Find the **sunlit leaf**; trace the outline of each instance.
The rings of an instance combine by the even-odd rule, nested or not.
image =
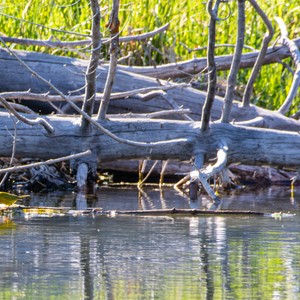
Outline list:
[[[29,197],[29,195],[22,195],[20,196],[12,194],[5,192],[0,192],[0,204],[3,204],[7,206],[11,206],[12,205],[20,199]]]

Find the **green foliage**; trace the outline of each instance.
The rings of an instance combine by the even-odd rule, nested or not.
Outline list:
[[[1,204],[3,205],[10,206],[12,205],[19,200],[23,198],[26,198],[30,196],[28,195],[22,195],[20,196],[12,194],[5,192],[0,192],[0,206]]]
[[[125,56],[131,51],[135,55],[124,63],[136,65],[152,65],[189,59],[195,56],[206,56],[206,50],[194,52],[194,48],[207,46],[208,18],[204,2],[187,0],[179,1],[153,0],[130,1],[126,0],[121,2],[120,16],[122,36],[150,31],[165,24],[170,22],[170,28],[166,33],[155,36],[149,41],[122,44],[121,55]],[[39,39],[47,39],[51,38],[66,41],[87,38],[76,34],[89,34],[91,14],[88,1],[38,0],[1,0],[0,23],[2,34],[9,36]],[[263,67],[254,88],[253,103],[272,109],[279,107],[285,98],[292,80],[292,75],[285,66],[278,64]],[[299,0],[283,1],[275,0],[273,1],[258,1],[272,22],[276,32],[273,42],[281,34],[278,27],[274,20],[275,15],[283,18],[289,31],[289,38],[299,37],[300,29]],[[224,20],[220,21],[217,28],[216,44],[234,44],[236,36],[236,1],[221,4],[219,14]],[[246,35],[245,44],[257,49],[261,48],[261,42],[266,30],[264,23],[247,1],[246,6]],[[31,47],[25,49],[87,58],[89,53],[80,48],[76,52],[48,49],[44,47]],[[109,36],[106,26],[109,17],[112,1],[101,1],[102,31],[104,38]],[[249,70],[241,70],[239,76],[239,83],[242,89],[250,74]],[[215,50],[217,55],[233,53],[233,48],[227,47],[220,47]],[[103,49],[103,57],[107,59],[107,45]],[[295,103],[292,112],[298,109]],[[286,60],[287,64],[292,65],[291,60]],[[223,71],[219,76],[226,77]],[[16,49],[24,48],[14,45]],[[44,26],[36,26],[40,23]]]

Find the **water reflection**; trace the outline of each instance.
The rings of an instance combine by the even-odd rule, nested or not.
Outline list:
[[[61,217],[6,220],[7,225],[0,229],[0,252],[1,256],[0,299],[187,299],[300,299],[300,225],[298,196],[295,192],[294,202],[290,202],[290,193],[273,189],[267,193],[259,192],[243,195],[231,195],[223,199],[223,206],[227,209],[246,209],[270,211],[288,211],[296,213],[296,217],[279,219],[264,217],[125,217],[117,216],[113,218],[105,216],[90,217]],[[141,192],[135,189],[118,192],[108,189],[98,194],[96,199],[88,199],[87,205],[102,207],[106,210],[164,208],[190,208],[190,203],[170,190],[163,192],[152,190]],[[76,195],[61,195],[53,205],[71,206],[76,204]],[[36,194],[35,203],[43,203]],[[200,199],[198,205],[203,205]]]

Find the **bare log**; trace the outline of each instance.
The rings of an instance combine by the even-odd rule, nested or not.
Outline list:
[[[120,66],[119,69],[130,72],[152,77],[162,79],[178,78],[192,76],[201,72],[207,67],[207,62],[206,58],[195,58],[185,61],[161,65],[153,67]],[[282,45],[282,46],[273,47],[269,47],[266,52],[266,54],[261,63],[264,65],[275,63],[291,56],[288,48]],[[242,55],[240,66],[240,68],[249,68],[253,67],[257,59],[259,52],[250,52]],[[216,56],[216,62],[217,70],[229,70],[233,59],[233,55],[224,55],[222,56]],[[300,38],[298,38],[293,40],[299,48],[300,46]]]
[[[50,116],[46,118],[55,130],[54,136],[48,136],[44,129],[37,127],[32,127],[23,123],[15,124],[9,114],[1,112],[0,117],[0,157],[10,157],[12,152],[13,140],[12,132],[16,131],[19,138],[16,142],[15,157],[34,157],[42,159],[56,158],[82,152],[90,149],[97,159],[104,162],[130,159],[177,160],[187,160],[199,153],[205,154],[207,158],[215,156],[221,140],[227,144],[229,149],[227,153],[228,163],[239,162],[251,165],[259,165],[263,164],[277,166],[300,167],[300,135],[296,133],[273,130],[249,128],[220,123],[212,124],[209,131],[204,134],[200,133],[200,122],[175,121],[134,119],[130,121],[122,119],[100,122],[104,127],[115,135],[120,136],[124,139],[133,139],[140,142],[154,143],[156,147],[141,147],[120,143],[112,139],[98,130],[93,128],[88,135],[82,135],[79,117],[68,117]],[[164,139],[171,139],[179,142],[169,143],[156,143]]]
[[[39,74],[48,80],[60,90],[67,95],[72,90],[74,95],[81,94],[80,88],[85,87],[85,79],[84,75],[87,65],[87,61],[71,58],[49,55],[41,53],[20,51],[14,51],[21,57],[24,62]],[[2,71],[0,74],[0,91],[6,92],[13,91],[26,91],[31,90],[32,93],[53,93],[48,84],[43,83],[34,76],[27,70],[21,66],[19,62],[5,50],[0,48],[0,67]],[[300,131],[300,121],[290,119],[277,112],[272,112],[252,105],[246,109],[241,108],[241,104],[233,103],[230,117],[237,122],[250,120],[259,116],[264,118],[264,127],[287,130]],[[151,112],[169,109],[169,105],[163,97],[155,97],[150,100],[146,104],[133,95],[123,101],[111,101],[108,113],[120,113],[129,111],[139,113]],[[201,116],[201,109],[204,103],[206,97],[205,93],[192,88],[178,87],[166,92],[184,109],[191,109],[190,117],[195,120],[200,120]],[[119,70],[117,73],[113,92],[123,92],[141,88],[154,87],[158,87],[161,85],[156,80],[148,77],[126,72]],[[97,70],[97,91],[102,92],[104,87],[107,70],[107,66],[99,66]],[[221,115],[223,102],[222,98],[216,96],[214,102],[211,113],[212,120],[218,120]],[[37,109],[46,109],[47,113],[52,108],[46,103],[34,101],[30,104]],[[61,107],[66,106],[62,102]],[[168,84],[163,81],[162,84]],[[200,108],[196,110],[195,107]]]

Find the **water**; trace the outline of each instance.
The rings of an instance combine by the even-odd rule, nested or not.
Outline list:
[[[299,206],[300,188],[292,198],[288,189],[274,188],[267,190],[224,196],[222,207],[227,209],[264,211],[265,212],[289,212],[297,215],[280,218],[257,216],[243,217],[239,216],[163,217],[118,216],[114,217],[96,216],[37,218],[15,218],[11,220],[0,219],[0,299],[180,299],[300,299],[300,210]],[[195,203],[190,202],[172,190],[166,190],[162,193],[157,190],[150,190],[140,193],[135,189],[103,189],[97,192],[97,197],[89,198],[88,205],[111,210],[203,207],[209,204],[205,198]],[[73,194],[32,195],[30,205],[64,206],[81,205]]]

